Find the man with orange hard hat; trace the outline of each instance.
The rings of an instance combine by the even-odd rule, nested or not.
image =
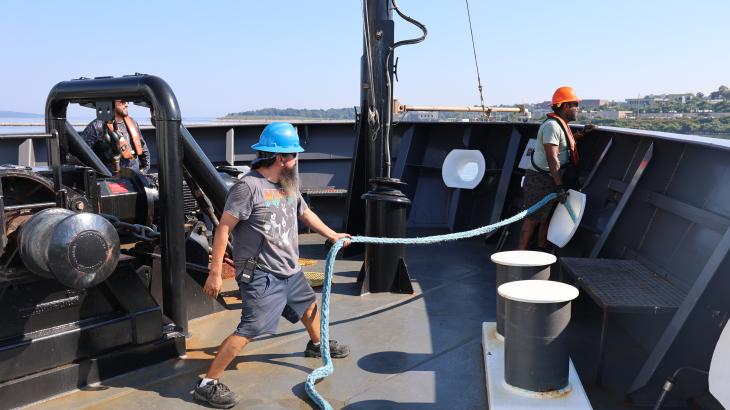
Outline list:
[[[573,133],[568,123],[577,119],[580,99],[572,87],[564,86],[558,88],[554,93],[551,101],[552,113],[548,113],[547,118],[540,127],[537,134],[537,141],[532,156],[532,165],[535,170],[527,169],[525,177],[524,186],[525,206],[529,207],[550,193],[555,192],[559,195],[558,201],[565,202],[567,196],[566,189],[577,188],[577,169],[579,162],[576,140],[582,138],[584,134],[592,131],[593,125],[587,125],[580,131]],[[524,220],[519,241],[519,250],[527,249],[535,229],[539,226],[537,245],[539,249],[543,250],[547,249],[547,242],[548,220],[557,202],[553,201],[529,216]]]

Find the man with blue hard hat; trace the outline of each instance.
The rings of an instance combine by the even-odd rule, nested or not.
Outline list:
[[[280,315],[293,323],[301,320],[311,338],[304,351],[305,357],[320,357],[320,317],[314,292],[306,280],[299,264],[298,237],[298,220],[333,242],[350,235],[333,231],[306,205],[299,191],[296,163],[298,153],[303,152],[296,129],[290,123],[274,122],[265,127],[257,144],[252,145],[258,156],[251,164],[252,169],[229,192],[219,226],[215,231],[209,275],[202,292],[212,297],[218,297],[222,282],[222,266],[229,234],[233,235],[233,257],[242,298],[242,318],[237,330],[223,342],[205,377],[197,383],[193,393],[195,399],[219,408],[230,408],[240,400],[226,385],[217,381],[224,370],[238,354],[252,339],[261,335],[275,333]],[[330,339],[330,353],[333,358],[346,357],[349,353],[348,347]]]

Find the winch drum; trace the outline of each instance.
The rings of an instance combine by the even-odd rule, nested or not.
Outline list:
[[[61,208],[49,208],[33,216],[21,229],[19,237],[19,253],[26,268],[35,274],[45,278],[55,278],[65,286],[81,289],[97,285],[106,279],[116,267],[119,258],[120,246],[119,236],[112,224],[100,215],[91,213],[77,213]]]

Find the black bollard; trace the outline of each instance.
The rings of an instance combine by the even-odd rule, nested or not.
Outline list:
[[[532,251],[507,251],[493,254],[490,259],[496,264],[496,287],[498,288],[502,285],[509,282],[523,280],[548,280],[550,276],[550,266],[558,260],[554,255],[548,253]],[[505,315],[504,302],[503,298],[497,293],[496,309],[497,317],[497,337],[504,337],[504,319]]]
[[[366,223],[365,232],[366,236],[402,238],[406,236],[406,218],[407,208],[412,202],[399,190],[406,184],[396,179],[386,178],[377,178],[370,181],[374,188],[362,196],[366,203]],[[404,245],[389,245],[367,244],[365,248],[365,259],[358,278],[362,283],[361,294],[372,292],[414,293],[404,257],[405,251]]]
[[[569,357],[566,332],[571,316],[571,301],[578,296],[578,291],[575,287],[559,282],[543,280],[513,281],[498,287],[498,293],[505,298],[505,382],[511,386],[533,392],[545,392],[561,390],[569,388]]]

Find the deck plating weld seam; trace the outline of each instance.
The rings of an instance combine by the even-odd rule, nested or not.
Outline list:
[[[329,310],[331,283],[335,257],[347,239],[343,239],[337,241],[328,252],[325,268],[325,274],[321,305],[321,341],[320,346],[323,366],[316,369],[309,374],[305,383],[305,390],[310,398],[321,410],[332,410],[332,406],[316,391],[314,384],[319,380],[330,376],[334,371],[329,349]],[[467,231],[426,237],[404,238],[393,238],[354,236],[348,239],[353,243],[424,245],[457,240],[482,235],[520,220],[533,213],[558,197],[556,193],[551,193],[527,209],[518,213],[511,217],[496,223]]]

